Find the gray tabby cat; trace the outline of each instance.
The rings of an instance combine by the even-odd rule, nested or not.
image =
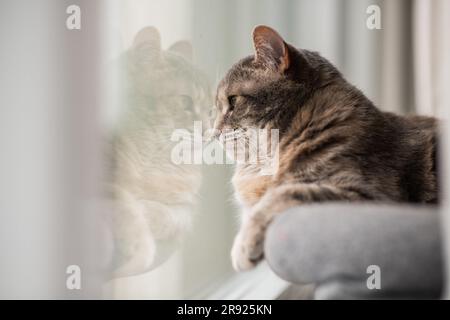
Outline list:
[[[371,201],[436,203],[438,199],[436,164],[437,121],[433,118],[416,116],[403,117],[390,113],[381,112],[362,92],[346,81],[335,67],[317,53],[295,48],[284,41],[277,32],[267,26],[259,26],[254,29],[253,36],[255,54],[242,59],[231,68],[218,86],[216,101],[218,112],[214,127],[220,134],[229,130],[244,132],[250,128],[279,129],[279,168],[273,176],[261,175],[259,164],[238,164],[233,180],[237,197],[243,208],[243,221],[232,250],[232,261],[235,270],[244,270],[254,267],[263,257],[264,234],[269,224],[276,215],[290,207],[313,202],[334,201]]]

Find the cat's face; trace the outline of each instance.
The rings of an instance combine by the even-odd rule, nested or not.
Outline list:
[[[243,59],[233,66],[219,84],[216,97],[217,116],[215,122],[216,136],[231,130],[244,130],[250,128],[276,128],[281,129],[295,111],[314,90],[340,77],[339,72],[327,61],[316,53],[297,49],[285,43],[275,30],[265,26],[257,26],[253,32],[253,38],[255,54]]]
[[[127,105],[132,107],[134,112],[142,120],[146,120],[146,124],[149,128],[173,130],[178,129],[191,129],[195,121],[205,121],[212,102],[208,81],[204,75],[194,67],[191,61],[192,51],[191,45],[185,41],[179,41],[166,50],[161,49],[160,35],[154,27],[146,27],[138,33],[131,48],[126,54],[124,61],[125,65],[125,82],[127,87],[125,91],[125,101]]]

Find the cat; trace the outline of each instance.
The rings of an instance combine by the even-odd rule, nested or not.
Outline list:
[[[131,47],[119,59],[122,96],[122,111],[114,131],[111,150],[111,180],[108,188],[113,202],[113,232],[115,243],[115,256],[113,278],[139,274],[153,269],[166,260],[178,245],[184,234],[191,227],[192,211],[201,182],[201,172],[198,166],[180,164],[176,166],[171,159],[171,150],[174,144],[171,140],[171,135],[175,129],[190,129],[194,122],[206,119],[205,115],[212,104],[212,96],[206,76],[192,64],[192,46],[186,41],[178,41],[167,50],[162,50],[160,35],[155,27],[147,27],[138,32]]]
[[[276,31],[266,26],[257,26],[253,32],[254,55],[249,56],[234,64],[218,85],[215,104],[217,109],[215,124],[216,136],[222,136],[226,131],[233,130],[245,133],[249,128],[268,129],[279,129],[279,165],[274,175],[260,175],[261,164],[238,163],[232,180],[238,201],[243,208],[242,223],[233,245],[231,256],[234,269],[238,271],[252,269],[263,257],[264,232],[275,216],[290,207],[314,202],[335,201],[369,201],[434,203],[438,202],[438,185],[436,172],[437,120],[431,117],[415,116],[400,116],[390,113],[381,112],[363,93],[345,80],[342,75],[332,64],[315,52],[296,48],[286,43]]]

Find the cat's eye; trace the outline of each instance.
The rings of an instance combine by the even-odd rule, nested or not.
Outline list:
[[[232,95],[228,97],[229,109],[230,112],[233,111],[236,105],[237,100],[238,96],[236,95]]]

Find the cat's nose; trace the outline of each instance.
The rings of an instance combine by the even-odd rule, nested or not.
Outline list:
[[[225,125],[223,117],[220,116],[215,118],[212,128],[213,136],[217,139],[221,134],[223,130],[224,125]]]
[[[221,131],[221,130],[215,128],[211,130],[209,135],[208,140],[213,141],[211,140],[219,139],[220,136],[222,132]]]

